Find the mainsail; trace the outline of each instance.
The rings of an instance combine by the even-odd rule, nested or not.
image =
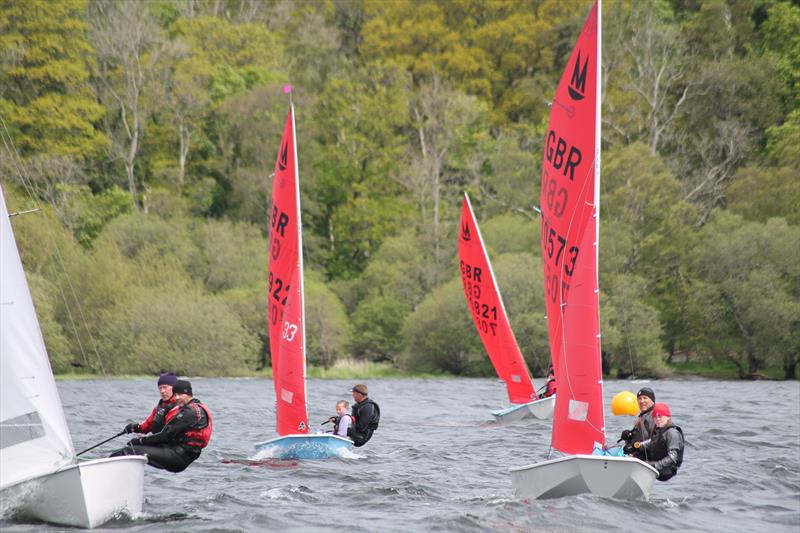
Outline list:
[[[74,462],[74,450],[30,293],[11,226],[3,192],[0,187],[0,489],[56,471],[63,466]]]
[[[299,182],[296,145],[294,107],[290,105],[281,142],[275,169],[270,220],[268,295],[268,317],[270,345],[276,401],[276,430],[281,435],[308,433],[308,419],[306,401],[306,351],[303,279],[302,240]]]
[[[555,407],[552,440],[552,447],[564,453],[591,453],[595,443],[604,444],[604,425],[599,320],[598,262],[600,153],[600,31],[598,25],[598,6],[595,2],[563,74],[552,103],[549,125],[545,141],[541,189],[541,238],[546,306],[551,354],[556,374],[558,391]]]
[[[484,346],[500,379],[505,382],[511,403],[522,404],[530,402],[535,396],[535,390],[528,370],[510,325],[498,287],[468,196],[465,194],[462,202],[459,253],[461,277],[465,294],[474,322]]]

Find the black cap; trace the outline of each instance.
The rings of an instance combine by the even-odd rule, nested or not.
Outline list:
[[[192,388],[191,383],[187,380],[177,380],[173,387],[173,394],[185,394],[192,395]]]
[[[638,391],[637,396],[646,396],[650,398],[654,403],[655,401],[655,394],[654,392],[651,388],[645,387]]]

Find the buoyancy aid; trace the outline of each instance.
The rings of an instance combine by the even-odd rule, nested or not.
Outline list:
[[[195,447],[202,449],[208,446],[213,430],[213,421],[211,412],[208,407],[198,400],[194,399],[185,406],[193,408],[196,419],[194,423],[184,434],[181,440],[182,444]],[[206,415],[204,420],[203,411]]]
[[[149,416],[139,424],[140,433],[157,433],[161,431],[166,423],[176,414],[180,407],[173,395],[168,401],[160,400]]]
[[[333,432],[335,435],[339,435],[339,428],[342,418],[347,417],[350,419],[350,426],[354,426],[355,422],[355,418],[350,414],[346,414],[344,415],[338,416],[335,418]]]
[[[348,435],[353,441],[356,447],[363,446],[366,442],[370,440],[373,433],[378,427],[380,420],[380,409],[378,404],[367,398],[364,402],[356,403],[353,407],[353,412],[354,424],[348,430]],[[373,405],[372,414],[365,427],[363,421],[359,422],[361,416],[363,416],[361,412],[368,405]]]

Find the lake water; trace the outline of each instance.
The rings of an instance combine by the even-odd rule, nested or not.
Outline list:
[[[209,405],[216,418],[212,443],[186,471],[177,475],[146,467],[144,516],[136,520],[122,519],[108,523],[101,531],[385,531],[721,531],[800,531],[800,384],[796,382],[736,382],[703,380],[605,381],[606,406],[615,393],[651,385],[659,401],[669,403],[675,423],[682,427],[687,438],[683,468],[667,483],[656,482],[649,501],[631,502],[586,496],[527,502],[514,500],[508,468],[535,462],[547,456],[551,422],[531,420],[504,427],[493,423],[490,410],[507,406],[503,384],[491,379],[386,379],[369,381],[370,396],[382,406],[382,424],[371,441],[352,458],[321,461],[246,464],[254,455],[253,443],[274,437],[274,395],[270,379],[193,379],[194,395]],[[77,451],[119,432],[127,422],[144,419],[157,400],[155,379],[148,381],[62,381],[58,385]],[[350,399],[350,381],[308,380],[310,421],[317,424],[333,414],[336,399]],[[2,531],[52,531],[61,529],[4,516],[0,521]],[[607,412],[606,425],[609,442],[632,423],[632,417],[616,417]],[[123,436],[94,451],[104,456],[127,440]]]

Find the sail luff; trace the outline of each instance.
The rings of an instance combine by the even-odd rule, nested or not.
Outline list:
[[[512,330],[495,275],[478,225],[468,196],[465,192],[463,199],[460,236],[459,241],[459,256],[461,263],[461,277],[466,299],[478,333],[494,367],[500,379],[505,382],[510,402],[517,404],[529,403],[535,397],[535,390],[530,374]],[[477,248],[473,245],[474,241],[478,244]]]
[[[302,369],[303,395],[304,403],[303,407],[304,411],[303,415],[306,421],[306,432],[308,427],[307,420],[308,417],[307,410],[307,343],[305,321],[306,321],[304,291],[304,262],[302,228],[301,197],[299,174],[299,166],[297,148],[296,125],[296,120],[295,109],[292,100],[290,104],[292,121],[292,125],[294,169],[294,175],[297,221],[298,262],[299,276],[299,294],[301,322],[300,327],[302,334],[301,338],[302,346]]]
[[[74,448],[52,371],[33,302],[11,225],[3,191],[0,186],[0,489],[49,473],[74,462]]]

